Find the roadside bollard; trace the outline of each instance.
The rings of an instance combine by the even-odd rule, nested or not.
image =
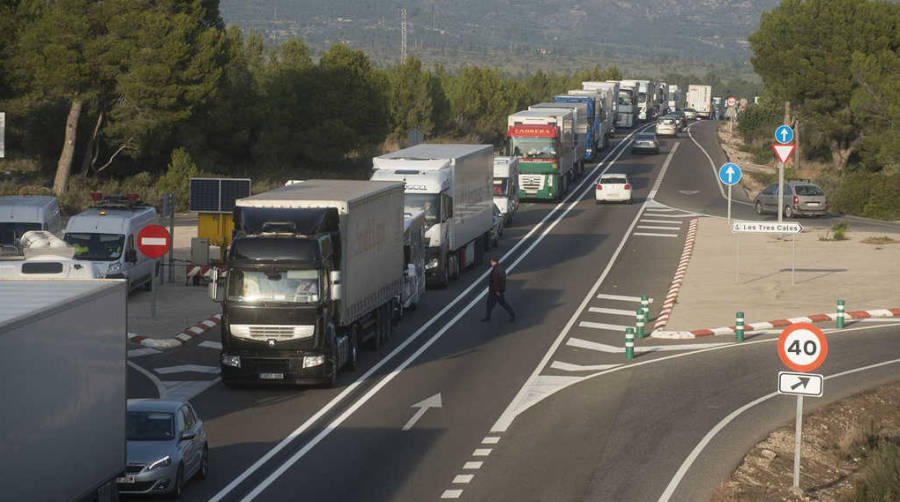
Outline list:
[[[844,328],[845,308],[845,304],[844,300],[837,300],[836,328],[840,329]]]
[[[644,321],[648,323],[649,317],[649,296],[647,295],[642,295],[641,298],[641,307],[644,312]]]
[[[634,328],[628,327],[625,334],[625,356],[627,360],[632,360],[634,357]]]
[[[744,339],[744,312],[737,312],[736,317],[736,328],[735,332],[736,342],[742,342]]]
[[[640,308],[636,310],[636,338],[644,338],[645,314],[644,310]]]

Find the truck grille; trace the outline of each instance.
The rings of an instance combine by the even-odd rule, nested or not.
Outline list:
[[[126,473],[131,474],[135,474],[140,472],[144,469],[145,465],[141,464],[130,464],[126,466]]]
[[[308,338],[313,336],[315,330],[313,325],[244,325],[232,324],[230,327],[231,334],[236,337],[253,340],[268,340],[273,339],[282,341]]]
[[[541,175],[520,175],[519,179],[520,185],[526,192],[536,192],[544,188],[544,183],[545,177]]]

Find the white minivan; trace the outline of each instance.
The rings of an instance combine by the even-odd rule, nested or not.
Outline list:
[[[97,205],[70,218],[63,237],[65,241],[75,248],[75,259],[89,263],[97,277],[127,279],[129,290],[142,286],[150,287],[152,279],[159,275],[158,260],[149,259],[137,250],[136,242],[139,233],[146,225],[158,223],[158,218],[155,208],[141,203],[136,196],[111,196],[104,198],[99,197]]]
[[[510,223],[517,210],[519,203],[519,193],[518,180],[519,176],[518,167],[518,157],[496,156],[493,162],[493,203],[499,211],[506,224]]]
[[[6,196],[0,197],[0,254],[7,255],[21,255],[21,249],[20,240],[26,232],[35,230],[46,231],[56,235],[62,230],[62,220],[60,208],[57,198],[52,196],[34,195],[36,196]]]

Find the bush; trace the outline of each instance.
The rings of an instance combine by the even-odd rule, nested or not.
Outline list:
[[[894,500],[900,500],[900,445],[888,440],[881,440],[877,445],[861,479],[855,482],[855,501],[866,502],[870,501],[875,502]]]
[[[188,209],[190,197],[190,179],[196,177],[201,177],[202,173],[184,148],[178,148],[172,151],[170,162],[166,173],[160,177],[155,186],[157,200],[166,192],[175,192],[175,206],[177,211],[183,211]]]
[[[741,113],[737,128],[738,132],[744,137],[745,141],[749,142],[760,138],[764,138],[770,135],[772,130],[780,124],[783,118],[782,113],[777,107],[760,104],[751,104]]]
[[[840,183],[835,191],[830,197],[830,206],[837,211],[842,213],[862,216],[879,219],[895,220],[900,219],[900,174],[888,175],[877,173],[857,171],[844,174],[841,178]]]

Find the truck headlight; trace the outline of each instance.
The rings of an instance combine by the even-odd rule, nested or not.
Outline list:
[[[303,368],[308,368],[312,367],[319,366],[325,363],[325,355],[317,355],[315,356],[304,356],[303,361]]]
[[[122,262],[112,262],[107,268],[106,274],[109,275],[120,273],[122,270]]]
[[[433,257],[435,258],[432,258],[427,262],[425,266],[426,270],[429,270],[437,268],[439,264],[439,260],[437,257]]]
[[[241,363],[240,356],[236,355],[231,355],[223,353],[221,357],[221,362],[223,366],[227,366],[237,368],[241,368]]]
[[[171,465],[171,460],[170,456],[167,456],[154,462],[149,465],[146,469],[148,471],[152,471],[155,469]]]

